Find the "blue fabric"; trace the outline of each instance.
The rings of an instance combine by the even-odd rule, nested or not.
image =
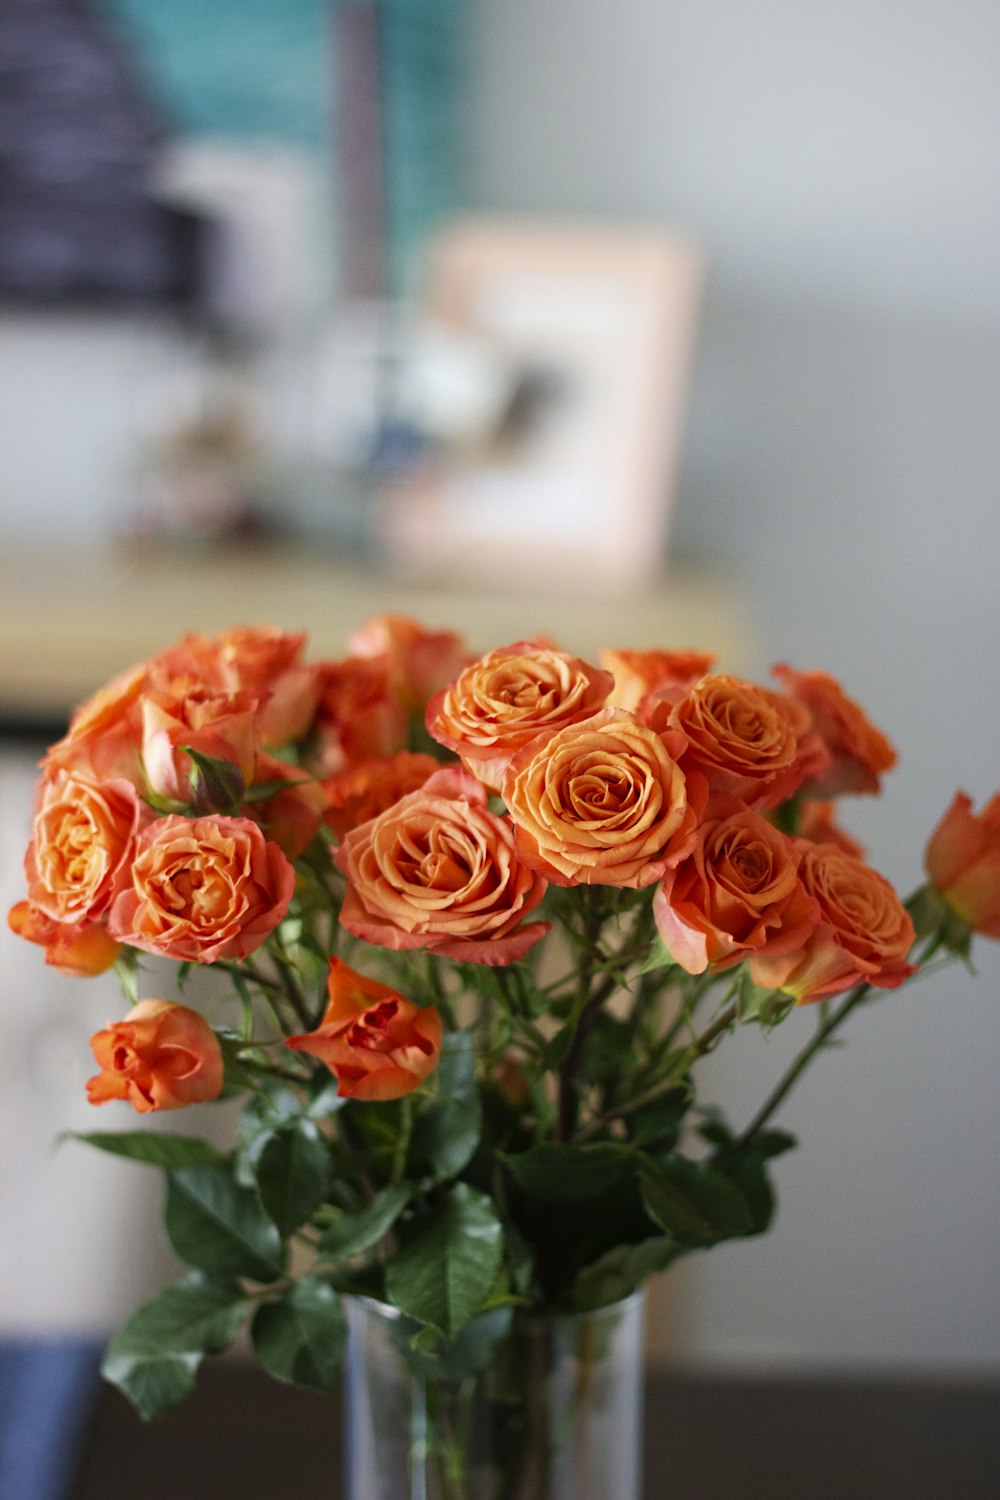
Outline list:
[[[96,1395],[101,1345],[89,1339],[0,1340],[0,1500],[65,1500],[71,1485],[79,1447]]]

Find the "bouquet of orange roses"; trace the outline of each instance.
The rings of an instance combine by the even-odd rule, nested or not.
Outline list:
[[[145,1114],[238,1095],[244,1100],[233,1148],[224,1154],[195,1136],[132,1130],[88,1134],[90,1144],[166,1170],[165,1232],[192,1273],[137,1312],[109,1346],[104,1371],[148,1417],[189,1393],[203,1353],[220,1351],[249,1319],[254,1350],[272,1375],[329,1391],[344,1344],[343,1293],[366,1295],[396,1310],[407,1333],[399,1345],[421,1371],[460,1380],[484,1365],[524,1313],[581,1313],[613,1303],[686,1252],[766,1230],[774,1208],[768,1162],[795,1143],[769,1121],[790,1086],[855,1007],[912,979],[933,955],[966,955],[973,930],[1000,937],[1000,796],[978,818],[960,794],[928,844],[928,881],[904,904],[834,817],[834,798],[875,791],[896,757],[888,741],[829,675],[777,666],[773,688],[714,672],[712,657],[695,651],[606,650],[593,665],[541,641],[520,641],[473,660],[459,637],[385,616],[362,627],[344,660],[306,663],[303,636],[243,627],[213,639],[193,635],[113,682],[82,707],[44,760],[26,865],[27,895],[9,919],[60,970],[87,976],[115,967],[129,1009],[90,1040],[97,1066],[88,1097]],[[697,1061],[740,1025],[775,1026],[814,1001],[819,1023],[756,1117],[737,1131],[695,1093]],[[196,967],[218,976],[218,993],[196,1005],[178,1000]],[[177,964],[169,999],[145,975],[149,953]]]

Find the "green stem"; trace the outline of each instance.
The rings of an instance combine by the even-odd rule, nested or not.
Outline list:
[[[711,1049],[717,1039],[732,1026],[738,1016],[738,1004],[734,1001],[686,1048],[677,1054],[675,1063],[657,1083],[646,1091],[595,1117],[578,1130],[573,1138],[574,1145],[583,1142],[598,1134],[610,1123],[633,1113],[654,1102],[676,1085],[678,1079],[687,1074],[695,1061]]]

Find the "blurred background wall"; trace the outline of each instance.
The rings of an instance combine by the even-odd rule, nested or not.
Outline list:
[[[1000,590],[997,585],[1000,353],[1000,97],[995,85],[1000,19],[997,0],[845,0],[834,8],[775,0],[475,0],[443,8],[429,33],[418,0],[396,5],[394,118],[406,144],[391,171],[402,216],[384,289],[409,286],[422,237],[448,208],[671,228],[701,246],[709,271],[670,552],[678,568],[698,559],[746,599],[748,675],[779,659],[834,671],[902,750],[883,799],[849,805],[846,818],[879,867],[903,888],[916,883],[924,837],[959,785],[979,803],[1000,783]],[[217,242],[210,318],[177,307],[4,305],[0,344],[0,477],[5,545],[64,539],[81,548],[109,541],[130,521],[140,460],[191,414],[213,382],[252,397],[253,414],[281,480],[276,491],[306,533],[319,523],[332,435],[343,412],[326,385],[328,338],[341,320],[345,225],[332,186],[338,75],[321,0],[206,6],[102,0],[90,8],[125,38],[147,101],[164,203],[254,231]],[[783,1114],[804,1145],[776,1167],[782,1209],[764,1241],[721,1247],[679,1274],[674,1351],[692,1361],[1000,1370],[1000,1055],[999,954],[980,945],[978,984],[957,971],[855,1017],[846,1051],[828,1055]],[[811,1021],[801,1015],[768,1042],[747,1034],[714,1062],[710,1085],[738,1121],[750,1115]],[[65,1036],[53,1022],[54,1041],[38,1053],[52,1120],[62,1123]],[[3,983],[47,1003],[29,951]],[[5,817],[16,820],[27,776],[20,760],[5,782]],[[71,1167],[60,1164],[66,1191],[45,1210],[68,1236]],[[251,242],[264,260],[248,266],[235,249]],[[5,1172],[16,1177],[15,1140],[8,1130]],[[68,983],[53,1003],[67,1026]]]

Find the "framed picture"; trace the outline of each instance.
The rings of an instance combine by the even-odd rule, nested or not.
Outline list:
[[[451,379],[441,380],[441,358],[414,379],[425,394],[437,385],[452,390],[452,407],[476,413],[476,422],[430,450],[391,484],[379,518],[383,555],[396,570],[442,581],[477,581],[503,588],[624,591],[648,581],[662,570],[702,279],[702,260],[694,248],[665,234],[467,219],[444,228],[430,247],[422,314],[439,345],[451,339]]]

